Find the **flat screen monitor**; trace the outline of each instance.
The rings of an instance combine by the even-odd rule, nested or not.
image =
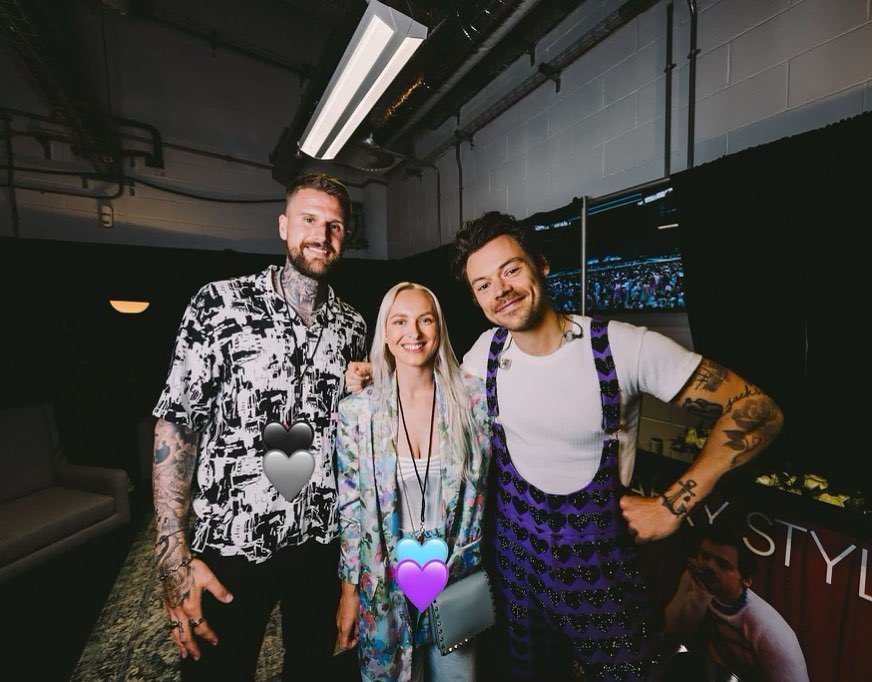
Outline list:
[[[585,247],[585,313],[590,314],[618,312],[686,311],[684,269],[681,256],[678,231],[678,213],[672,198],[672,188],[666,185],[632,192],[604,201],[592,201],[588,207]]]

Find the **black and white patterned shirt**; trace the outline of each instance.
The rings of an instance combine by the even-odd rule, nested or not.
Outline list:
[[[348,361],[364,358],[366,327],[359,313],[336,297],[331,289],[311,328],[306,326],[271,285],[277,266],[257,274],[208,284],[191,300],[180,326],[167,382],[153,413],[156,417],[195,429],[200,437],[192,506],[197,516],[191,545],[194,552],[213,547],[225,556],[242,555],[255,564],[266,560],[279,549],[313,539],[326,544],[338,534],[333,447],[337,405],[344,387],[344,374]],[[262,428],[270,421],[305,419],[312,425],[315,435],[311,451],[317,463],[309,484],[293,501],[287,501],[272,485],[263,472]],[[310,357],[311,365],[298,381]],[[301,389],[301,404],[294,404]]]

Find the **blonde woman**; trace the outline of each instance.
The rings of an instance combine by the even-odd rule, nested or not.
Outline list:
[[[380,305],[371,353],[372,385],[340,402],[337,450],[341,540],[340,572],[342,595],[337,613],[339,647],[348,648],[358,642],[362,679],[368,682],[423,680],[425,673],[432,682],[467,681],[475,679],[475,642],[442,657],[430,638],[427,617],[406,600],[396,581],[396,544],[406,536],[420,541],[439,536],[448,544],[449,584],[480,566],[481,524],[490,447],[484,383],[464,376],[453,353],[439,302],[428,288],[404,281],[389,290]]]

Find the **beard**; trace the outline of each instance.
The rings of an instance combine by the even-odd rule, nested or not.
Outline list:
[[[326,280],[339,259],[339,254],[332,249],[329,245],[315,244],[302,244],[298,249],[287,248],[287,257],[292,266],[301,274],[307,277],[320,281]],[[327,259],[313,259],[307,258],[304,254],[304,250],[306,246],[316,246],[320,248],[324,248],[328,250]]]
[[[502,321],[502,325],[509,331],[514,332],[523,332],[535,328],[543,319],[546,308],[546,304],[544,299],[539,299],[538,304],[527,310],[523,316]]]
[[[534,328],[541,322],[549,305],[548,299],[545,294],[545,283],[543,279],[539,281],[538,294],[535,303],[531,303],[529,308],[523,311],[517,311],[521,314],[512,314],[506,319],[499,319],[500,313],[495,313],[491,321],[501,325],[511,332],[524,332]]]

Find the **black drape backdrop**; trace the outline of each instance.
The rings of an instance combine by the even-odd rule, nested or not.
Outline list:
[[[136,434],[136,423],[149,416],[166,378],[176,331],[187,303],[202,285],[210,281],[257,272],[271,263],[282,263],[281,244],[277,242],[277,255],[257,255],[226,251],[203,251],[28,240],[0,239],[0,309],[3,318],[0,340],[0,407],[45,403],[55,407],[63,449],[73,462],[125,468],[136,481],[140,468]],[[331,282],[337,294],[360,311],[371,326],[383,293],[396,279],[393,262],[343,259]],[[109,308],[109,298],[151,301],[150,307],[140,315],[122,315]]]
[[[682,249],[685,262],[689,321],[696,349],[761,386],[781,404],[787,417],[784,431],[773,450],[756,465],[757,470],[789,466],[798,471],[824,473],[840,489],[862,489],[872,495],[872,436],[868,424],[866,394],[872,376],[868,355],[872,346],[872,250],[867,232],[872,228],[872,174],[868,160],[872,146],[872,112],[814,131],[743,151],[672,177],[681,218]]]

